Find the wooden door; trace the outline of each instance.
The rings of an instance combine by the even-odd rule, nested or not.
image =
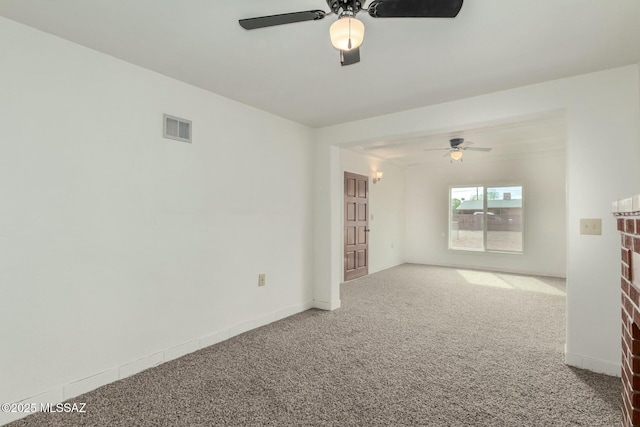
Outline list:
[[[369,234],[368,221],[368,177],[347,172],[345,172],[344,179],[344,276],[345,281],[360,277],[368,274],[368,238]]]

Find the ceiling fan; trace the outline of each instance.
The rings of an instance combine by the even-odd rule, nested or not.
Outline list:
[[[468,147],[474,142],[466,141],[465,142],[464,138],[453,138],[449,140],[450,148],[436,148],[424,149],[423,151],[445,150],[449,151],[443,156],[450,156],[451,161],[456,160],[462,160],[463,151],[467,150],[474,151],[485,151],[483,152],[491,151],[491,148],[485,147]]]
[[[462,6],[464,0],[373,0],[367,8],[363,7],[367,0],[326,0],[330,11],[312,10],[258,17],[239,20],[239,24],[244,28],[249,30],[285,24],[322,19],[326,16],[333,14],[338,15],[338,20],[331,25],[330,32],[331,41],[334,47],[340,51],[340,61],[343,66],[354,64],[360,61],[360,55],[359,48],[364,38],[364,24],[355,17],[360,11],[366,11],[372,18],[452,18],[456,17]]]

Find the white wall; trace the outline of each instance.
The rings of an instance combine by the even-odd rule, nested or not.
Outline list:
[[[407,135],[443,133],[503,121],[511,121],[552,111],[565,111],[567,119],[567,166],[566,173],[567,195],[567,329],[566,360],[569,364],[619,376],[620,361],[619,238],[610,210],[611,202],[640,192],[640,121],[638,67],[634,65],[495,93],[320,129],[316,133],[316,153],[329,152],[331,146]],[[323,231],[331,235],[330,241],[316,242],[316,251],[331,254],[330,264],[334,265],[340,261],[340,246],[336,244],[340,231],[340,218],[332,211],[333,216],[315,219],[316,233]],[[603,218],[603,236],[583,236],[579,234],[579,218]],[[339,189],[316,187],[316,202],[334,203],[341,198]],[[332,282],[316,282],[315,287],[329,289],[334,293],[339,284]],[[319,167],[328,172],[332,166],[322,163],[332,159],[327,155],[316,157]],[[316,270],[324,267],[316,264]]]
[[[340,153],[342,176],[347,172],[369,176],[369,227],[371,231],[369,235],[369,274],[382,270],[404,263],[405,219],[405,169],[373,157],[361,155],[341,148]],[[382,180],[373,185],[371,177],[373,171],[382,171],[384,175]],[[342,206],[342,218],[344,218],[344,203]],[[344,237],[342,243],[344,246]]]
[[[0,337],[0,402],[61,400],[257,326],[311,307],[312,303],[312,137],[310,129],[29,28],[0,17],[0,130]],[[193,119],[193,145],[162,138],[162,113]],[[257,288],[257,274],[267,274],[266,287]],[[0,414],[0,424],[11,419],[11,414]]]
[[[445,162],[441,165],[409,169],[407,173],[407,209],[406,262],[451,266],[472,267],[513,272],[566,277],[565,157],[562,152],[541,157],[507,160],[453,163]],[[448,250],[448,203],[450,186],[472,186],[477,185],[524,185],[524,254],[484,253]]]

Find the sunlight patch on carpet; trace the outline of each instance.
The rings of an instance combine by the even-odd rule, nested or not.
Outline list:
[[[506,289],[512,289],[530,292],[534,292],[562,296],[566,296],[566,293],[546,283],[542,280],[534,277],[526,276],[493,273],[489,272],[468,270],[456,270],[469,284]]]

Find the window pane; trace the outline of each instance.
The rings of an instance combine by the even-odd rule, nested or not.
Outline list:
[[[499,187],[487,188],[487,250],[522,252],[523,248],[522,243],[522,205],[523,199],[521,186],[515,186],[511,187]]]
[[[451,217],[450,226],[450,249],[478,250],[482,251],[484,248],[483,236],[484,236],[483,226],[484,218],[483,211],[484,187],[462,187],[451,189],[450,200]]]

